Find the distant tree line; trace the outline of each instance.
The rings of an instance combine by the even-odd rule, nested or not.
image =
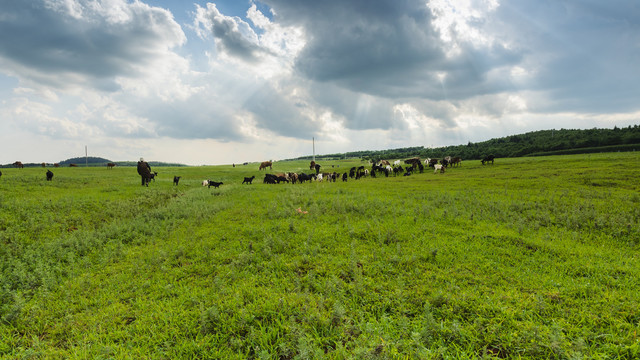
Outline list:
[[[114,163],[118,166],[137,166],[137,161],[122,161],[118,162],[99,157],[74,157],[58,162],[61,167],[67,167],[71,164],[75,164],[81,167],[87,165],[90,167],[102,167],[107,165],[107,163]],[[170,163],[149,161],[150,166],[160,166],[165,167],[176,166],[185,166],[187,165],[176,163]],[[42,167],[42,163],[23,163],[24,167]],[[13,168],[13,163],[9,164],[0,165],[0,168]],[[45,166],[53,166],[53,163],[46,163]]]
[[[417,156],[423,158],[438,158],[446,156],[458,156],[464,159],[479,159],[491,153],[497,157],[513,157],[570,154],[601,152],[630,151],[640,150],[640,126],[635,125],[624,128],[575,130],[577,129],[544,130],[492,139],[487,141],[435,148],[415,147],[400,148],[387,150],[377,150],[350,152],[339,154],[316,155],[316,160],[332,160],[350,158],[360,158],[364,160],[400,159]],[[309,159],[313,156],[305,156],[296,159]]]

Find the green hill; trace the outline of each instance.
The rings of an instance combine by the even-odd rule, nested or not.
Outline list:
[[[470,142],[465,145],[456,145],[433,148],[426,148],[422,146],[375,151],[361,151],[336,154],[316,155],[316,159],[329,159],[361,158],[365,160],[393,159],[406,158],[417,156],[424,158],[430,157],[459,156],[466,160],[479,159],[486,155],[491,154],[501,158],[510,157],[569,154],[604,152],[629,151],[640,150],[640,126],[635,125],[624,128],[575,130],[577,129],[544,130],[515,135],[474,143]],[[313,156],[305,156],[297,159],[309,159]]]

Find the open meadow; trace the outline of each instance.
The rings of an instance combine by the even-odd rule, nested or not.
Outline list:
[[[467,161],[438,175],[427,169],[420,175],[297,184],[264,184],[256,162],[245,166],[159,167],[157,180],[144,188],[134,167],[96,168],[55,168],[53,181],[47,182],[44,168],[2,169],[0,180],[0,359],[317,359],[409,359],[486,358],[625,359],[640,358],[640,152],[496,159],[494,165],[481,165],[479,160]],[[369,165],[358,160],[321,161],[322,171],[344,172],[354,165]],[[271,172],[309,172],[307,161],[275,162]],[[217,189],[202,187],[204,178],[225,183]],[[244,177],[256,175],[252,185],[241,184]],[[182,177],[178,186],[173,185],[174,174]]]

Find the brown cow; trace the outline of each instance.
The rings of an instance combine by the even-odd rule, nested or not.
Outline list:
[[[116,164],[111,162],[109,163],[108,163],[105,165],[109,168],[107,169],[111,169],[116,166]]]
[[[72,163],[71,164],[70,162],[69,167],[76,167],[79,165]]]
[[[18,161],[17,161],[13,163],[14,167],[19,168],[23,168],[24,166],[22,162]]]
[[[414,170],[420,163],[420,159],[419,157],[415,157],[413,158],[412,158],[404,160],[404,163],[412,166]]]
[[[315,168],[316,162],[312,160],[310,163],[310,170],[314,170]]]
[[[265,161],[260,164],[259,170],[266,169],[266,167],[270,167],[268,168],[272,169],[272,162],[270,161]]]
[[[46,163],[43,162],[41,165],[44,169],[46,167]]]
[[[60,166],[59,163],[54,163],[54,167],[56,167],[56,168]]]

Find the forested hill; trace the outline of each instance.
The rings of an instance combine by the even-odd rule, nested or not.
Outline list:
[[[634,125],[626,128],[575,130],[567,129],[538,131],[492,139],[487,141],[467,144],[434,148],[414,147],[375,151],[363,151],[324,155],[316,155],[316,159],[361,158],[366,160],[393,159],[409,158],[415,156],[436,158],[446,156],[458,156],[464,159],[479,159],[489,154],[493,154],[497,157],[513,157],[586,153],[601,152],[628,151],[640,150],[640,126]],[[298,158],[299,159],[311,159],[312,155]]]

